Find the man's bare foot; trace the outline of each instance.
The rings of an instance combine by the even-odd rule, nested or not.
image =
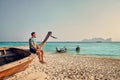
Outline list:
[[[41,62],[40,63],[45,64],[47,63],[43,61],[39,61]]]

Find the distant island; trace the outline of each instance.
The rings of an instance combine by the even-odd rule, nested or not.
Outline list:
[[[83,39],[82,42],[99,42],[97,43],[104,42],[112,42],[112,38],[102,39],[104,38],[94,38],[90,39]]]

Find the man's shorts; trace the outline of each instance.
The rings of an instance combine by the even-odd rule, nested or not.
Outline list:
[[[31,47],[30,52],[35,54],[37,50],[36,49],[32,49]]]

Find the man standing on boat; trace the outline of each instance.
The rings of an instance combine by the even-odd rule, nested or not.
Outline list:
[[[36,38],[36,32],[32,32],[31,34],[31,38],[29,40],[29,46],[30,52],[37,54],[40,62],[43,63],[44,63],[44,59],[43,58],[44,54],[43,50],[40,49],[40,45],[37,43]]]

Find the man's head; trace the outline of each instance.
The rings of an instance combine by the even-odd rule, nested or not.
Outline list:
[[[36,32],[32,32],[31,35],[33,38],[36,38]]]

